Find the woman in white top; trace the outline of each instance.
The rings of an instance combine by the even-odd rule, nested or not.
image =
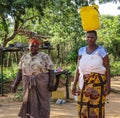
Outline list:
[[[110,69],[109,62],[108,53],[104,47],[96,44],[97,36],[97,32],[95,31],[88,31],[86,35],[87,37],[87,41],[88,45],[80,48],[78,52],[78,61],[75,75],[74,80],[74,82],[72,90],[72,94],[74,95],[78,92],[78,114],[79,118],[105,118],[105,105],[106,95],[108,95],[110,91]],[[79,83],[79,91],[77,91],[76,90],[76,84]]]

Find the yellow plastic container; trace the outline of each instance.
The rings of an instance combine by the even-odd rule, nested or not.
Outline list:
[[[80,10],[80,14],[82,22],[82,24],[84,31],[90,31],[100,29],[100,23],[99,16],[98,5],[92,5],[94,6],[89,6],[81,7]]]
[[[64,93],[64,91],[56,90],[58,91],[53,91],[52,94],[52,99],[55,99],[62,98],[60,99],[65,98]]]

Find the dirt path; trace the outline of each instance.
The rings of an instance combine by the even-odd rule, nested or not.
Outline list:
[[[51,114],[51,118],[77,118],[77,104],[75,103],[66,103],[68,104],[58,105],[52,104],[51,107],[52,109]],[[108,98],[108,102],[110,103],[106,103],[106,118],[120,118],[120,94],[111,93]]]
[[[55,102],[51,102],[51,117],[49,118],[77,118],[77,105],[75,101],[71,101],[69,102],[68,102],[64,104],[56,104]],[[21,102],[14,102],[11,98],[11,96],[6,96],[8,97],[0,97],[0,118],[17,118],[17,113],[18,113],[20,108]],[[120,118],[120,94],[112,93],[111,93],[108,98],[109,99],[108,102],[110,103],[106,103],[106,118]]]

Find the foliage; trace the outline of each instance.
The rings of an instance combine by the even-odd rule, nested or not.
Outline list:
[[[111,67],[111,75],[113,76],[120,75],[120,61],[115,61],[110,63]]]
[[[36,0],[32,1],[28,0],[13,0],[11,1],[7,0],[4,0],[0,1],[0,20],[1,24],[0,26],[2,30],[1,30],[0,34],[2,39],[1,38],[2,42],[2,45],[5,46],[6,46],[7,43],[16,37],[17,33],[18,35],[17,31],[22,28],[23,29],[28,29],[30,28],[28,24],[34,25],[37,19],[40,20],[41,20],[41,19],[44,14],[44,10],[47,5],[49,5],[49,0]],[[38,4],[39,3],[41,4]]]
[[[36,27],[37,30],[38,28],[46,34],[46,33],[50,35],[51,37],[50,41],[54,44],[56,45],[56,43],[65,43],[67,41],[73,40],[74,42],[75,38],[78,39],[82,33],[82,29],[81,22],[77,9],[75,5],[71,3],[67,4],[67,2],[65,1],[60,0],[58,3],[51,7],[52,6],[50,6],[43,11],[45,11],[45,15],[41,21],[41,22],[42,23],[37,26]],[[56,7],[57,4],[57,9]],[[69,8],[68,6],[69,4]]]
[[[16,78],[17,70],[17,65],[15,63],[13,67],[11,67],[3,68],[3,82],[12,81]],[[2,76],[1,73],[0,76]]]
[[[77,62],[78,52],[79,48],[83,46],[85,46],[86,42],[85,40],[80,40],[76,43],[75,43],[74,47],[72,49],[69,54],[66,58],[66,62],[68,63],[72,63]]]
[[[19,86],[16,93],[15,92],[14,99],[16,101],[22,101],[23,99],[23,91],[22,86]]]
[[[54,32],[55,30],[59,32],[59,34],[56,34],[57,37],[53,37],[62,40],[64,40],[67,35],[67,38],[65,39],[69,39],[68,36],[71,32],[73,33],[73,37],[70,38],[74,38],[74,31],[77,31],[78,27],[77,26],[74,30],[71,26],[72,25],[78,26],[80,25],[79,22],[75,22],[79,20],[79,19],[77,11],[81,6],[87,6],[85,5],[95,4],[95,0],[84,0],[86,1],[80,0],[36,0],[32,1],[28,0],[1,0],[0,3],[0,37],[1,37],[0,41],[4,47],[6,46],[8,42],[14,39],[18,34],[19,29],[34,30],[36,31],[35,27],[37,24],[38,23],[40,24],[44,22],[43,20],[42,20],[45,15],[47,19],[46,19],[44,27],[48,28],[46,30],[42,30],[38,29],[37,32],[40,33],[50,34],[55,35],[56,31],[54,34]],[[99,3],[112,2],[112,1],[115,2],[120,0],[113,1],[115,0],[99,0]],[[48,23],[54,24],[54,27],[49,27],[49,25]],[[69,22],[69,23],[66,22],[70,21]],[[49,12],[49,17],[48,15]],[[63,34],[64,31],[64,36]],[[50,28],[50,32],[49,30]]]
[[[99,41],[97,41],[107,48],[108,52],[114,56],[114,58],[113,56],[114,60],[119,60],[120,54],[120,49],[118,47],[120,44],[120,24],[119,22],[120,16],[113,16],[115,17],[107,15],[102,15],[100,20],[101,22],[101,30],[98,31],[98,37]]]
[[[70,66],[67,66],[67,68],[71,73],[72,78],[75,74],[76,67],[76,63],[75,62],[68,65]]]

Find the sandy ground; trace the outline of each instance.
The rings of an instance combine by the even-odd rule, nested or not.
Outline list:
[[[51,102],[51,114],[50,118],[77,118],[77,104],[74,100],[70,100],[72,101],[62,104],[56,104],[55,102]],[[17,118],[17,114],[19,111],[21,104],[21,102],[16,102],[12,101],[10,96],[7,96],[7,99],[6,97],[2,97],[1,99],[0,106],[0,118]],[[116,93],[111,93],[108,98],[108,101],[109,103],[106,102],[106,118],[120,118],[120,94]]]
[[[56,104],[56,102],[51,101],[51,114],[50,118],[77,118],[77,104],[74,100],[72,95],[70,95],[70,97],[71,99],[67,102],[63,104]],[[114,81],[112,83],[112,89],[114,89],[115,91],[111,93],[108,97],[108,101],[106,101],[106,118],[120,118],[120,92],[116,92],[116,90],[120,90],[120,81],[117,80],[119,79],[114,79]],[[21,102],[15,102],[13,99],[14,94],[8,94],[5,96],[0,97],[0,118],[18,118],[17,115],[19,111],[21,104]]]

